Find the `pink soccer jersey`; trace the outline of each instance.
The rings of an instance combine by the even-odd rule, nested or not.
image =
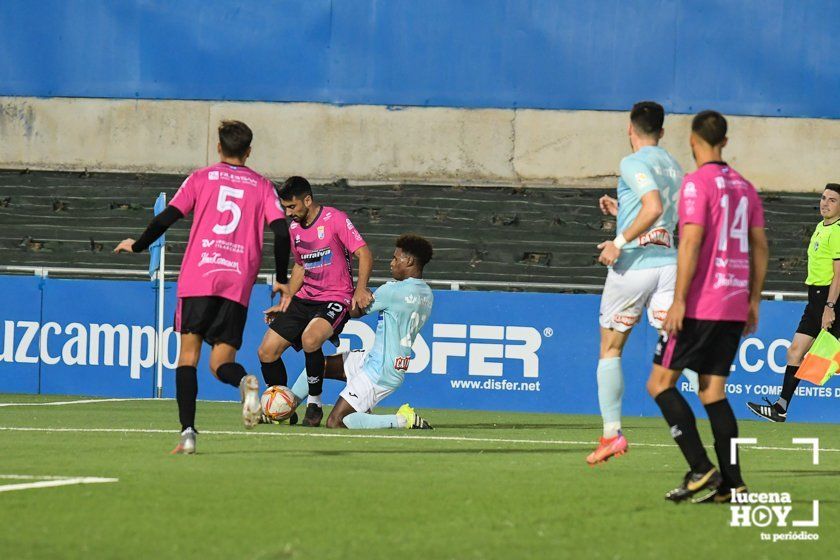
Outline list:
[[[680,233],[686,224],[696,224],[705,227],[696,270],[686,300],[686,317],[703,320],[732,321],[746,321],[748,315],[750,266],[749,228],[764,226],[764,215],[762,203],[754,187],[737,172],[724,163],[712,162],[685,176],[681,187],[679,207],[679,223]]]
[[[219,296],[239,303],[247,307],[261,262],[265,224],[285,217],[274,187],[270,181],[247,167],[219,163],[193,172],[184,182],[170,203],[184,214],[194,213],[193,222],[178,282],[177,297]]]
[[[304,267],[305,273],[303,286],[296,294],[299,298],[316,301],[338,301],[350,306],[354,289],[352,274],[352,254],[366,243],[345,213],[331,207],[322,206],[316,218],[308,227],[296,222],[292,222],[289,229],[291,248],[296,264]]]

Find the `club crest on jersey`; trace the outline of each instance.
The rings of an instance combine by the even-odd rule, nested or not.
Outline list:
[[[325,227],[323,226],[318,226],[317,229],[317,233],[318,239],[324,239],[325,237]]]
[[[639,186],[644,187],[648,186],[652,184],[652,180],[646,173],[642,172],[635,173],[635,178]]]

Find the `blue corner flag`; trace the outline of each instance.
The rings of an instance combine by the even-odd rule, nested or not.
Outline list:
[[[151,279],[154,279],[156,273],[160,266],[161,247],[165,244],[165,234],[164,234],[149,246],[150,257],[149,272]],[[160,193],[154,205],[154,215],[156,216],[164,210],[166,206],[166,200],[165,193]]]

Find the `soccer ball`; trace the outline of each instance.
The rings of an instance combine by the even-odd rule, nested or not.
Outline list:
[[[284,420],[291,416],[295,409],[295,397],[291,390],[284,386],[269,386],[261,397],[261,404],[263,412],[268,419],[273,422],[279,422]]]

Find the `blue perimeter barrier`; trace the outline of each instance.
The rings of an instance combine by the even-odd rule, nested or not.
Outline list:
[[[403,401],[424,408],[598,414],[596,370],[599,343],[597,322],[599,295],[436,291],[432,316],[422,330],[405,384],[382,405],[397,406]],[[3,331],[0,355],[0,393],[69,394],[111,397],[153,397],[155,389],[155,286],[149,282],[127,281],[44,279],[36,277],[0,276],[0,290],[7,295],[0,317]],[[737,416],[751,419],[744,402],[778,394],[785,365],[785,352],[805,303],[768,301],[762,303],[760,331],[742,342],[727,389]],[[626,392],[624,402],[624,416],[659,416],[659,410],[644,388],[656,342],[656,332],[645,323],[632,332],[623,358]],[[792,420],[840,423],[840,386],[817,387],[804,381],[792,406]],[[272,304],[268,285],[255,285],[239,361],[260,378],[256,350],[266,329],[260,312]],[[177,358],[178,338],[171,328],[176,298],[174,283],[166,286],[164,396],[174,396],[174,369]],[[199,399],[238,400],[238,391],[213,379],[207,367],[209,348],[205,347],[199,369]],[[341,350],[369,347],[373,340],[376,316],[350,321],[341,336]],[[290,350],[285,356],[291,384],[303,368],[302,355]],[[332,403],[342,387],[341,382],[325,381],[325,398]],[[689,398],[699,415],[704,413],[696,398]],[[689,392],[688,382],[682,381],[679,390]],[[326,354],[336,350],[327,343]]]
[[[670,112],[691,113],[710,108],[738,115],[840,118],[840,66],[839,1],[743,0],[736,2],[697,0],[580,1],[576,0],[339,0],[157,0],[138,2],[40,0],[5,0],[0,3],[0,21],[5,22],[0,41],[0,96],[229,100],[352,104],[627,111],[639,99],[658,99]]]

